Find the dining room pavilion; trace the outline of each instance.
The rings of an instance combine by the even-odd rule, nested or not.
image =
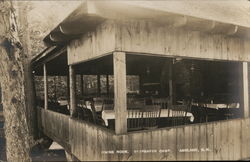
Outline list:
[[[169,2],[159,2],[154,5],[147,3],[127,2],[123,1],[113,2],[88,1],[83,3],[44,38],[47,48],[33,59],[33,76],[43,76],[44,95],[38,108],[38,122],[39,130],[52,139],[62,145],[69,155],[80,160],[204,160],[235,160],[249,157],[247,150],[250,140],[248,135],[250,130],[249,115],[248,67],[250,44],[250,25],[241,20],[247,13],[237,13],[240,18],[228,17],[221,12],[219,4],[208,3],[218,12],[214,15],[207,10],[200,11],[200,16],[192,10],[194,4],[199,9],[206,9],[206,3],[197,4]],[[50,100],[48,80],[49,76],[65,76],[67,80],[67,96],[63,111],[53,108],[57,106]],[[84,75],[96,75],[97,90],[95,94],[87,94],[83,87]],[[144,103],[139,103],[139,108],[148,107],[152,109],[159,107],[157,116],[150,117],[149,123],[156,123],[156,125],[146,125],[142,114],[148,110],[139,110],[135,103],[140,102],[142,98]],[[128,76],[134,76],[135,91],[128,91]],[[140,129],[130,132],[130,124],[135,125],[129,119],[139,122]],[[105,77],[105,93],[101,89],[101,77]],[[171,123],[170,119],[180,117],[189,119],[180,121],[175,119]],[[130,112],[137,113],[137,117],[129,116]],[[175,115],[179,108],[186,108]],[[218,113],[223,109],[227,109],[226,113]],[[91,120],[86,120],[89,116],[93,116]],[[105,104],[110,107],[105,111]],[[76,86],[78,81],[81,86]],[[76,95],[79,90],[81,95]],[[101,111],[97,110],[98,104]],[[112,124],[113,119],[113,127],[107,126]],[[81,113],[83,109],[89,109]]]

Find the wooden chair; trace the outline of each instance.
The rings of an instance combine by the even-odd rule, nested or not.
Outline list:
[[[181,125],[186,123],[187,116],[187,112],[190,112],[191,110],[191,104],[187,104],[185,105],[174,105],[170,106],[170,108],[172,111],[172,115],[170,119],[172,119],[171,122],[172,122],[172,126],[174,126]]]
[[[138,109],[136,110],[128,110],[128,114],[127,123],[128,131],[140,130],[143,129],[143,113],[142,109]]]
[[[97,114],[96,109],[95,111],[94,101],[91,101],[91,105],[90,103],[91,107],[91,112],[93,117],[93,121],[95,124],[105,126],[105,123],[101,116]]]
[[[137,99],[139,98],[129,98],[127,104],[127,109],[135,110],[136,109],[142,109],[146,104],[145,103],[145,99],[143,98]]]
[[[145,105],[142,109],[130,110],[128,110],[128,117],[127,121],[128,127],[128,131],[131,131],[145,129],[153,129],[158,127],[158,120],[160,116],[161,109],[159,105],[158,106],[154,105]]]
[[[105,104],[105,102],[102,106],[102,111],[105,110],[114,110],[114,104]]]
[[[153,129],[158,127],[158,123],[160,116],[161,110],[161,106],[159,105],[147,105],[143,108],[142,113],[143,111],[143,128],[146,129]]]
[[[79,120],[83,120],[91,122],[93,122],[94,118],[93,120],[93,116],[91,110],[90,110],[86,108],[77,106],[76,108],[76,112],[77,112],[75,117],[79,119]]]
[[[199,104],[200,112],[200,122],[206,122],[218,120],[220,119],[219,111],[216,109],[212,108],[208,108],[207,104],[203,103],[201,103]]]
[[[169,102],[168,98],[152,98],[152,104],[155,105],[160,105],[161,107],[161,109],[167,109],[168,108],[168,104]]]
[[[113,99],[104,99],[103,102],[102,107],[102,111],[105,110],[114,110],[114,103]]]

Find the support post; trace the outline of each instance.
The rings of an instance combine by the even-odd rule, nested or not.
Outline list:
[[[113,58],[114,78],[114,99],[115,119],[115,130],[116,134],[122,134],[127,132],[127,102],[126,83],[126,56],[125,52],[114,52],[113,54]]]
[[[169,63],[169,97],[170,103],[168,104],[172,105],[173,103],[173,74],[172,70],[173,64],[172,59]]]
[[[109,95],[109,75],[106,75],[106,87],[107,95]]]
[[[47,111],[48,107],[48,84],[47,71],[46,64],[43,65],[44,80],[44,107]]]
[[[69,68],[69,78],[70,88],[69,86],[70,90],[70,114],[72,118],[76,113],[76,80],[75,71],[72,65],[70,65]]]
[[[242,65],[243,75],[243,79],[242,77],[243,81],[243,102],[244,116],[245,118],[249,117],[249,95],[248,80],[248,64],[247,62],[243,62]]]
[[[98,74],[97,77],[97,94],[100,95],[101,95],[101,85],[100,74]]]
[[[143,78],[142,77],[144,76],[140,75],[139,76],[139,94],[142,95],[144,94],[143,85]]]
[[[69,75],[69,69],[68,69],[66,78],[67,80],[67,99],[69,102],[70,90],[70,85],[69,80],[70,82]]]
[[[81,96],[85,95],[84,94],[84,86],[83,75],[81,73],[80,77],[80,81],[81,89]]]

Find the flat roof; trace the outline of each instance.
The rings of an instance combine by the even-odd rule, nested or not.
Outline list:
[[[204,0],[158,1],[128,1],[120,0],[118,1],[87,1],[82,3],[78,7],[44,38],[44,42],[49,46],[61,44],[66,44],[71,40],[79,37],[83,34],[93,30],[101,23],[109,19],[121,20],[128,19],[136,19],[157,21],[169,25],[179,26],[175,22],[187,23],[192,26],[198,25],[209,26],[212,32],[225,32],[226,27],[230,29],[226,34],[238,34],[245,37],[250,37],[250,2],[246,0],[222,0],[218,1]]]

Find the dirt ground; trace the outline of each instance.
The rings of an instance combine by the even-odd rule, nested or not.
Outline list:
[[[58,161],[62,162],[63,161],[67,161],[66,158],[66,156],[63,148],[55,142],[54,141],[48,150],[40,151],[42,150],[35,150],[31,153],[32,161]]]
[[[48,150],[44,150],[42,151],[37,149],[32,151],[31,154],[32,161],[58,161],[63,162],[61,161],[66,161],[66,158],[64,150],[61,146],[54,142],[53,142],[49,149]],[[4,128],[3,130],[4,125],[4,121],[2,111],[0,111],[0,162],[5,161],[6,161],[5,146],[6,142],[4,136]]]
[[[67,161],[66,158],[64,150],[61,146],[54,142],[53,143],[49,149],[47,150],[42,150],[44,151],[38,150],[34,150],[31,154],[32,161],[36,162],[37,161],[41,162],[42,161],[61,161],[59,162]],[[0,137],[0,162],[5,161],[6,161],[5,148],[5,139],[2,137]]]

